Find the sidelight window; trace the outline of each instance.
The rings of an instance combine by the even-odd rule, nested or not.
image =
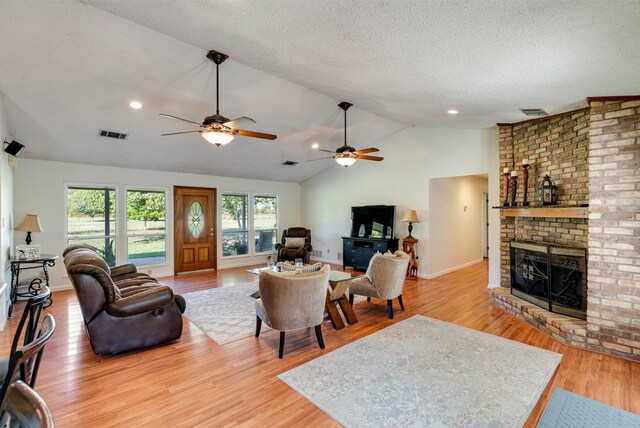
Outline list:
[[[138,265],[150,265],[166,263],[166,191],[144,190],[127,190],[126,202],[127,206],[126,214],[127,222],[127,256],[128,262]]]
[[[227,256],[244,255],[248,254],[249,231],[248,218],[248,194],[240,193],[228,193],[222,195],[221,201],[222,221],[222,244],[223,256]]]

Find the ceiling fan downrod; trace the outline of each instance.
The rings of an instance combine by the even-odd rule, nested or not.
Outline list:
[[[344,146],[347,146],[347,111],[353,104],[344,101],[338,104],[338,106],[342,109],[344,110]]]
[[[228,55],[222,53],[214,50],[210,50],[206,57],[211,60],[216,64],[216,115],[219,115],[219,65],[225,61],[228,57]]]

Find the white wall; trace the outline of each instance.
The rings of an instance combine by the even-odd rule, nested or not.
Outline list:
[[[3,151],[0,152],[0,330],[4,330],[8,314],[9,298],[10,293],[9,288],[5,283],[10,284],[11,280],[8,259],[11,255],[11,249],[13,246],[13,236],[12,232],[13,222],[13,169],[9,164],[9,155]],[[5,112],[4,110],[2,94],[0,92],[0,143],[4,149],[4,140],[9,142],[13,139],[9,136]]]
[[[10,274],[7,260],[10,256],[13,245],[13,238],[12,234],[13,222],[13,181],[14,173],[13,168],[8,164],[9,155],[3,151],[0,153],[0,285],[4,282],[10,282]],[[12,140],[8,133],[8,128],[3,103],[2,95],[0,93],[0,142],[4,149],[4,140],[9,142]]]
[[[492,288],[500,286],[500,210],[492,208],[500,206],[500,184],[499,155],[499,146],[497,142],[497,131],[496,133],[496,143],[490,146],[488,183],[489,191],[489,252],[489,280],[488,287]]]
[[[431,278],[483,261],[483,233],[484,223],[483,204],[484,194],[488,189],[487,179],[474,176],[464,176],[435,179],[430,180],[429,191],[430,220],[429,229],[431,248],[427,256],[430,273],[427,277]]]
[[[350,207],[357,205],[372,205],[383,204],[396,206],[395,236],[399,238],[407,236],[407,225],[399,221],[407,210],[416,209],[421,222],[414,225],[413,236],[420,240],[417,253],[420,258],[419,276],[425,277],[435,271],[425,261],[431,248],[429,233],[430,212],[429,207],[429,179],[436,178],[488,173],[494,159],[497,165],[497,130],[462,129],[442,129],[410,127],[374,144],[358,141],[350,141],[357,149],[374,145],[381,150],[376,155],[384,156],[385,160],[379,163],[366,161],[360,161],[348,168],[335,166],[302,183],[302,222],[312,230],[313,249],[323,250],[323,260],[339,263],[343,263],[337,253],[342,252],[342,236],[349,235]],[[489,187],[490,201],[498,189]]]
[[[19,164],[15,171],[14,195],[15,209],[14,214],[16,219],[20,220],[28,213],[34,213],[39,215],[44,232],[32,234],[34,243],[40,243],[43,253],[61,255],[66,246],[65,227],[65,184],[79,184],[120,185],[148,187],[168,190],[171,196],[175,185],[207,187],[216,188],[219,196],[224,191],[253,192],[262,192],[278,195],[279,229],[301,225],[300,202],[300,184],[180,173],[86,165],[27,159],[20,159]],[[167,264],[160,267],[154,267],[153,276],[173,275],[173,205],[168,203],[167,226],[168,235],[167,248]],[[221,259],[221,244],[218,238],[218,268],[248,265],[265,261],[267,256],[243,256]],[[62,261],[61,259],[51,271],[51,284],[53,289],[65,288],[70,286]],[[25,233],[16,232],[15,241],[23,241]],[[218,214],[218,237],[222,218]]]

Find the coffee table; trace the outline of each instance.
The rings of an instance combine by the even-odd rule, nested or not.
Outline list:
[[[338,271],[331,271],[329,275],[329,284],[332,290],[327,290],[327,296],[325,304],[325,308],[328,314],[334,328],[338,330],[346,327],[336,306],[340,306],[348,324],[353,324],[358,322],[357,317],[345,293],[349,285],[351,280],[362,277],[364,275]]]

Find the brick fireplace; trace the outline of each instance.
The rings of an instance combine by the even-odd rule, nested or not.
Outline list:
[[[492,290],[493,302],[565,343],[640,360],[640,167],[640,96],[626,97],[596,97],[588,99],[589,107],[557,115],[511,124],[499,124],[500,168],[516,169],[521,180],[523,159],[530,160],[528,195],[532,207],[501,208],[500,253],[501,287]],[[512,241],[546,248],[557,247],[568,248],[568,252],[587,253],[586,280],[586,320],[547,311],[511,293],[511,263]],[[558,186],[558,207],[542,207],[537,204],[537,190],[545,174],[549,174]],[[523,184],[519,181],[516,201],[523,201]]]

